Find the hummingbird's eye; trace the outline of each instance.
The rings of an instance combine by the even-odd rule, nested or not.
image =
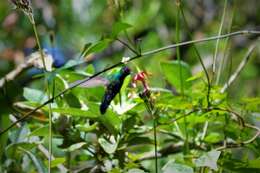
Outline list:
[[[129,74],[130,74],[131,71],[129,67],[125,66],[126,67],[123,67],[122,71],[124,72],[122,73]]]

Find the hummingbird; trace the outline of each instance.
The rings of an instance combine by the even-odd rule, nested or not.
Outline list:
[[[101,103],[100,108],[100,112],[101,114],[105,114],[106,111],[111,102],[118,93],[119,93],[125,79],[131,72],[130,68],[127,67],[127,66],[123,66],[120,71],[113,75],[108,85],[107,86],[106,90]]]
[[[82,87],[88,87],[86,88],[93,87],[103,85],[107,86],[105,92],[101,101],[100,107],[99,109],[101,114],[105,114],[107,109],[109,106],[111,102],[120,91],[121,88],[125,79],[131,72],[130,68],[126,66],[123,66],[120,70],[111,76],[107,79],[100,77],[96,77],[92,79],[82,83],[81,82],[83,80],[77,81],[75,82],[80,83],[82,84],[79,85]]]

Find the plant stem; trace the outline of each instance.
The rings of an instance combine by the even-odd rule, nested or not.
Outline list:
[[[155,163],[156,173],[158,173],[158,163],[157,148],[157,133],[156,135],[157,129],[156,130],[157,124],[157,120],[155,117],[153,121],[154,135],[154,145],[155,159]]]
[[[232,84],[239,75],[240,73],[243,69],[249,60],[256,46],[256,43],[255,43],[251,45],[248,50],[245,56],[241,62],[240,63],[236,70],[230,77],[228,80],[221,89],[221,91],[219,92],[224,93],[228,87]]]
[[[214,79],[214,77],[216,70],[216,61],[218,53],[219,43],[219,41],[221,40],[217,39],[215,50],[215,52],[213,58],[213,63],[212,67],[213,75],[212,79]],[[218,36],[221,35],[222,31],[225,18],[226,12],[227,0],[225,0],[224,5],[223,13],[222,15],[221,22],[218,34]]]
[[[51,173],[51,169],[52,151],[52,109],[51,104],[48,104],[49,123],[49,136],[48,140],[49,150],[48,167],[48,172]],[[37,30],[36,25],[34,21],[35,21],[33,16],[32,14],[32,19],[31,23],[32,23],[35,36],[39,51],[40,51],[41,58],[43,65],[45,73],[47,72],[46,64],[44,58],[43,51],[40,42]],[[49,101],[51,98],[51,92],[50,94],[49,84],[48,80],[45,79],[45,82],[48,98]]]
[[[154,143],[154,147],[155,163],[155,172],[158,173],[158,165],[157,144],[157,117],[155,113],[157,111],[154,111],[154,106],[152,102],[149,97],[145,96],[145,98],[142,98],[145,104],[145,106],[149,114],[152,116],[153,120],[153,127]]]
[[[180,39],[180,12],[181,0],[177,0],[176,3],[177,8],[176,19],[176,43],[179,43]],[[184,96],[184,88],[183,79],[182,70],[180,54],[180,47],[177,47],[176,50],[178,63],[179,65],[179,74],[180,82],[181,94],[183,98]],[[184,125],[185,141],[185,148],[184,153],[187,153],[189,150],[189,144],[188,146],[189,136],[187,130],[187,121],[185,116],[184,119]]]
[[[180,12],[180,3],[182,3],[178,0],[177,0],[176,4],[177,8],[176,19],[176,33],[175,35],[176,39],[176,43],[178,44],[180,40],[180,26],[179,28],[180,22],[179,18],[180,14],[179,16]],[[182,69],[180,57],[180,47],[177,47],[176,50],[177,58],[179,66],[179,75],[180,81],[181,95],[184,96],[183,80],[182,79],[183,75],[182,77]]]

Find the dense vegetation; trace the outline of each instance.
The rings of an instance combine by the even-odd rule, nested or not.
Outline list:
[[[1,29],[0,35],[0,172],[86,172],[135,173],[152,172],[175,173],[208,173],[212,172],[223,173],[260,173],[260,77],[260,52],[258,39],[260,24],[260,3],[256,0],[208,1],[192,0],[187,1],[175,0],[101,0],[97,1],[71,0],[63,1],[37,0],[30,2],[26,0],[1,1],[0,8]]]

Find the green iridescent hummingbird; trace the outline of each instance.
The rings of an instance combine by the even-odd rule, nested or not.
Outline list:
[[[100,113],[104,115],[111,102],[120,91],[121,88],[125,79],[131,72],[130,68],[126,66],[123,66],[120,70],[111,76],[107,79],[100,77],[96,77],[81,84],[80,85],[80,86],[85,87],[93,87],[102,85],[106,86],[106,90],[101,101],[100,109]],[[82,81],[78,81],[76,82],[80,82]]]
[[[106,111],[111,102],[118,93],[119,93],[122,86],[125,78],[129,75],[131,71],[129,70],[131,69],[126,66],[123,66],[120,71],[113,76],[112,79],[107,86],[106,90],[104,95],[100,106],[100,110],[101,114],[104,114]]]

